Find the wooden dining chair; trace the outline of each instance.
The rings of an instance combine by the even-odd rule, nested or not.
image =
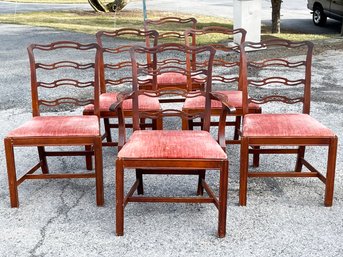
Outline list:
[[[28,47],[31,75],[31,86],[33,118],[22,125],[10,131],[4,139],[11,207],[19,207],[18,186],[24,181],[30,179],[94,178],[96,182],[96,205],[104,205],[101,138],[99,124],[98,96],[99,92],[98,64],[100,47],[96,44],[84,44],[68,41],[61,41],[45,45],[33,44]],[[51,172],[48,166],[47,157],[62,156],[87,156],[91,159],[94,154],[95,160],[95,171],[83,173]],[[14,149],[21,147],[38,147],[39,162],[18,179],[16,170]],[[94,115],[82,116],[74,108],[94,103]],[[71,147],[88,145],[87,151],[57,151],[55,147]],[[42,174],[34,173],[41,168]],[[51,151],[47,151],[47,147],[53,147]]]
[[[131,64],[129,50],[132,46],[139,45],[144,46],[147,39],[152,46],[156,46],[158,41],[158,33],[153,30],[147,31],[129,28],[123,28],[112,31],[100,31],[96,33],[97,42],[101,48],[99,65],[100,69],[99,73],[100,77],[100,96],[99,100],[100,110],[100,117],[104,123],[104,128],[105,132],[102,138],[107,140],[101,144],[104,146],[117,146],[117,142],[112,140],[111,129],[117,129],[118,125],[116,113],[109,111],[109,107],[116,99],[118,93],[128,91],[132,91],[132,77]],[[159,99],[142,96],[140,103],[140,108],[145,110],[156,111],[160,109]],[[130,100],[124,103],[125,117],[132,117],[132,105]],[[83,113],[85,115],[94,115],[94,105],[90,104],[85,107]],[[147,127],[153,127],[162,126],[158,119],[152,123],[145,123],[141,125]],[[141,86],[151,87],[153,82],[152,78],[146,77]],[[133,127],[128,122],[127,127]],[[150,65],[148,60],[145,65]],[[148,55],[146,58],[151,59]]]
[[[313,47],[313,43],[307,41],[301,42],[292,42],[287,40],[275,39],[257,43],[245,42],[241,47],[243,66],[241,76],[243,80],[243,121],[241,145],[240,192],[239,204],[245,206],[247,201],[248,179],[252,178],[287,177],[318,177],[325,185],[325,193],[324,206],[331,206],[333,202],[334,183],[337,148],[337,137],[334,132],[322,124],[310,115],[311,75],[311,67]],[[289,171],[271,171],[249,170],[249,153],[257,153],[262,154],[293,154],[297,156],[294,169]],[[326,177],[305,158],[305,151],[307,146],[324,146],[328,148]],[[264,114],[249,114],[248,109],[248,103],[255,103],[263,106]],[[252,149],[251,146],[257,146],[262,148]],[[272,160],[268,157],[267,161]],[[274,162],[274,166],[278,165]]]
[[[124,121],[124,115],[122,105],[124,99],[133,99],[133,134],[126,140],[125,125],[120,123],[121,129],[120,149],[116,161],[116,233],[119,237],[124,233],[124,209],[128,202],[163,202],[186,203],[213,203],[219,210],[218,230],[218,237],[224,237],[226,229],[226,218],[228,171],[228,160],[225,152],[224,123],[220,126],[217,142],[209,132],[210,124],[210,100],[215,99],[221,99],[223,103],[223,111],[221,118],[225,120],[226,113],[233,110],[227,103],[225,96],[210,93],[211,85],[211,70],[214,52],[213,48],[209,46],[191,48],[181,44],[170,43],[160,45],[154,48],[134,47],[131,51],[133,70],[133,80],[134,90],[131,94],[122,96],[110,109],[116,110],[120,121]],[[124,173],[127,169],[150,170],[152,174],[166,174],[181,175],[198,174],[199,170],[220,170],[219,189],[219,198],[201,176],[198,183],[207,192],[208,197],[201,196],[195,197],[159,197],[139,195],[135,197],[134,193],[143,183],[139,176],[125,197],[124,194]],[[154,76],[173,71],[187,76],[201,76],[206,87],[206,91],[197,91],[191,92],[187,90],[173,87],[154,90],[138,90],[140,74],[148,73]],[[169,105],[164,109],[155,113],[141,112],[138,107],[141,94],[151,97],[162,97],[166,95],[178,95],[186,98],[191,97],[203,96],[206,100],[206,107],[204,111],[193,115],[186,114],[174,104]],[[144,69],[137,61],[138,55],[150,53],[157,57],[167,54],[184,55],[186,66],[190,65],[189,54],[199,54],[207,56],[207,67],[190,73],[189,67],[177,67],[173,64],[153,67],[155,68],[150,70]],[[162,117],[167,118],[172,117],[182,119],[182,130],[141,130],[139,124],[140,118],[154,118]],[[202,130],[187,130],[188,120],[195,117],[200,117],[205,121]]]
[[[144,21],[144,27],[146,31],[153,29],[159,32],[158,39],[159,44],[164,43],[177,43],[184,44],[185,42],[184,31],[188,29],[196,29],[197,24],[197,20],[193,17],[189,18],[171,17],[165,17],[153,20],[149,19]],[[197,81],[195,76],[193,83],[188,83],[186,77],[181,74],[177,73],[167,72],[157,76],[157,84],[159,88],[168,87],[177,87],[189,90],[189,91],[198,89],[203,86]],[[177,62],[178,60],[173,56],[169,56],[160,61],[162,64],[165,63]],[[173,99],[161,99],[161,102],[178,102],[185,100],[181,98]],[[151,43],[147,41],[146,47],[151,47]]]
[[[235,127],[234,128],[233,140],[229,139],[226,140],[227,143],[232,143],[239,144],[239,133],[241,124],[242,110],[242,87],[239,79],[240,63],[240,55],[239,46],[233,42],[234,37],[240,38],[240,43],[245,42],[246,31],[243,29],[234,29],[234,30],[225,27],[213,26],[200,29],[189,29],[185,31],[185,41],[187,45],[192,46],[200,44],[206,40],[210,42],[209,44],[217,50],[214,59],[212,82],[212,90],[226,95],[230,104],[236,108],[236,113],[231,114],[230,116],[234,116],[234,120],[227,121],[226,125]],[[204,98],[199,97],[197,98],[190,98],[185,101],[183,108],[184,111],[190,113],[195,113],[205,109],[205,103]],[[219,116],[221,112],[221,103],[219,102],[213,101],[211,106],[212,116]],[[261,109],[259,105],[252,103],[249,106],[249,113],[261,113]],[[198,66],[203,65],[193,57],[192,61],[192,65]],[[202,122],[190,121],[191,122],[190,126],[201,126]],[[216,126],[219,123],[214,121],[211,123]]]

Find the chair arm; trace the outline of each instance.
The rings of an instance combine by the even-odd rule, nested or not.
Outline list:
[[[132,99],[133,95],[134,95],[132,91],[131,93],[119,93],[117,96],[117,101],[112,104],[109,108],[110,111],[115,112],[117,113],[118,121],[118,151],[121,149],[126,142],[126,129],[124,112],[122,106],[123,102],[128,99]]]
[[[210,95],[211,100],[216,100],[221,102],[222,104],[222,109],[221,114],[219,119],[218,130],[218,138],[217,140],[220,145],[223,149],[225,152],[226,150],[226,145],[225,132],[226,122],[226,118],[228,114],[232,114],[236,112],[236,108],[230,105],[228,102],[227,96],[221,93],[217,92],[211,92]]]
[[[128,99],[132,99],[134,94],[134,92],[129,92],[131,93],[119,93],[117,96],[117,101],[112,104],[111,105],[109,108],[110,111],[114,112],[118,112],[119,107],[121,110],[123,101],[127,100]]]
[[[236,112],[236,108],[235,107],[230,105],[228,101],[228,99],[226,95],[218,92],[211,92],[210,95],[211,100],[216,100],[221,102],[222,104],[223,109],[227,109],[226,110],[228,114],[232,114]]]

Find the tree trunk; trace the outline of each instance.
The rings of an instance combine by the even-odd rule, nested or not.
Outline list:
[[[272,8],[272,33],[280,33],[280,13],[282,0],[271,0]]]
[[[343,35],[343,19],[342,21],[341,34],[342,37]]]

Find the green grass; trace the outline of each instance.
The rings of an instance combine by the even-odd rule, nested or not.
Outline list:
[[[135,11],[122,11],[118,14],[114,13],[97,13],[90,11],[58,11],[56,12],[39,12],[23,13],[0,15],[0,23],[22,24],[26,25],[48,27],[63,30],[73,31],[92,34],[100,30],[111,30],[126,27],[143,29],[143,17],[141,12]],[[204,16],[199,19],[200,23],[200,27],[214,25],[232,27],[232,23],[228,20]],[[149,12],[148,17],[152,19],[175,15],[176,14],[165,12]],[[162,28],[166,31],[172,30],[172,26]]]
[[[117,14],[115,13],[96,13],[92,11],[57,11],[55,12],[41,12],[21,13],[0,15],[0,23],[18,24],[34,26],[48,27],[61,30],[80,32],[90,34],[94,34],[100,30],[112,30],[127,27],[142,29],[143,27],[143,19],[141,11],[122,11]],[[279,34],[271,34],[267,32],[271,29],[270,28],[262,27],[262,39],[277,37],[292,40],[317,40],[330,38],[337,35],[333,35],[298,34],[290,31],[285,31]],[[234,27],[231,20],[222,18],[207,16],[196,16],[199,28],[207,26],[224,26],[230,28]],[[189,15],[169,12],[152,12],[153,11],[147,13],[150,19],[155,19],[168,16],[190,17]],[[217,37],[205,37],[199,44],[204,44],[223,40],[223,38]],[[174,29],[174,27],[165,27],[164,30],[166,31]],[[179,31],[183,31],[181,27]]]

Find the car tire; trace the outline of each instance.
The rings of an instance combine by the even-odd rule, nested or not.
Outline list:
[[[327,18],[327,17],[324,12],[322,6],[318,5],[317,5],[313,7],[313,23],[318,26],[322,26],[326,24]]]

